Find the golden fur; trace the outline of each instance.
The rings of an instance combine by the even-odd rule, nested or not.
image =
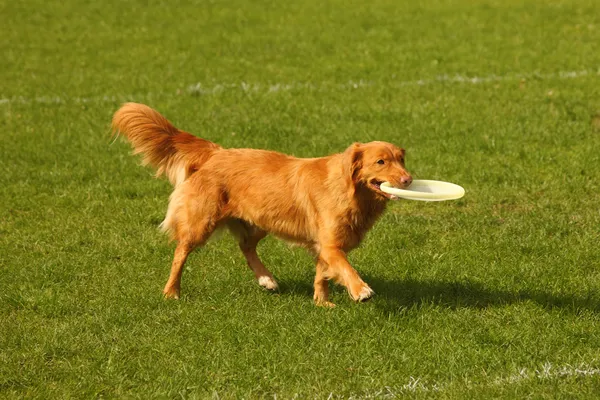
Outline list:
[[[177,129],[158,112],[142,104],[126,103],[113,115],[113,130],[126,136],[136,153],[142,153],[144,163],[155,167],[158,175],[165,174],[174,186],[163,227],[177,243],[169,279],[163,291],[166,297],[179,298],[181,275],[186,258],[193,249],[204,244],[217,227],[227,227],[238,239],[240,248],[260,285],[273,290],[278,285],[256,254],[257,243],[269,233],[309,249],[317,257],[314,299],[318,305],[332,306],[328,299],[328,281],[332,280],[345,286],[353,300],[364,301],[374,293],[347,261],[345,254],[357,246],[385,209],[390,196],[379,190],[379,184],[387,180],[397,187],[406,187],[413,180],[404,167],[404,150],[386,142],[355,143],[342,153],[319,158],[302,159],[271,151],[248,149],[225,149],[213,143]]]

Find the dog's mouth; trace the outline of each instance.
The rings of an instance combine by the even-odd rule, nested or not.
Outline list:
[[[381,190],[381,184],[385,181],[381,181],[374,179],[369,182],[369,186],[378,194],[390,200],[397,199],[398,197],[394,195],[386,193]]]
[[[372,180],[371,180],[369,184],[369,185],[377,191],[381,191],[381,187],[380,186],[383,182],[384,181]]]

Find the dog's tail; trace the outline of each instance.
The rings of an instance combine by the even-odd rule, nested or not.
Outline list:
[[[112,122],[113,135],[123,134],[130,142],[134,150],[134,154],[143,154],[143,165],[150,164],[157,169],[157,176],[165,174],[175,187],[183,182],[205,162],[213,153],[221,148],[216,144],[179,130],[160,114],[146,105],[134,103],[126,103],[114,114]]]

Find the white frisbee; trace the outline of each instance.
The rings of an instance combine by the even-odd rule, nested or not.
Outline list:
[[[459,199],[464,196],[465,190],[461,186],[447,182],[432,180],[414,180],[406,189],[395,188],[388,182],[381,183],[380,188],[383,192],[406,199],[424,201],[442,201]]]

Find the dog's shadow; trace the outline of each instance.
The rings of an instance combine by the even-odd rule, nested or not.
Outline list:
[[[591,293],[589,297],[584,297],[576,295],[558,295],[541,291],[529,290],[507,291],[492,289],[483,284],[466,280],[458,282],[449,282],[428,280],[404,279],[398,279],[386,280],[372,276],[365,276],[365,280],[375,291],[375,296],[371,301],[384,312],[393,314],[403,312],[406,308],[437,306],[455,310],[463,308],[482,309],[531,301],[547,310],[559,309],[572,313],[577,313],[584,309],[594,312],[600,312],[600,299]],[[307,282],[293,280],[281,283],[280,292],[312,296],[314,288]],[[336,292],[343,290],[339,285],[332,289]]]
[[[367,281],[375,291],[377,296],[374,300],[377,306],[389,313],[397,313],[409,307],[439,306],[451,309],[469,308],[484,309],[493,307],[530,301],[548,310],[559,309],[574,313],[584,310],[600,312],[600,303],[597,296],[582,297],[575,295],[558,295],[541,291],[529,290],[507,291],[492,289],[479,283],[470,281],[450,282],[407,279],[385,280],[375,277],[367,277]]]

